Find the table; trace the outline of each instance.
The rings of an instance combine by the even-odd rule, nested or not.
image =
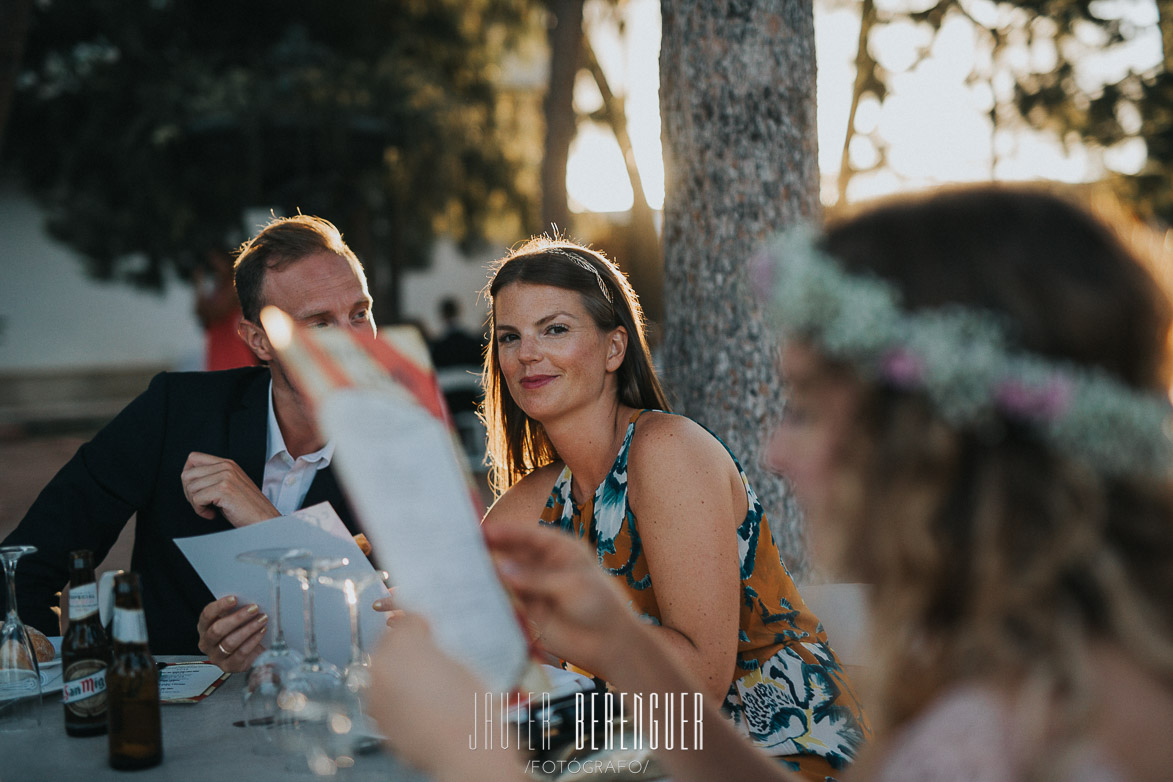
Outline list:
[[[113,780],[140,782],[257,782],[316,779],[307,768],[304,772],[285,771],[283,757],[256,755],[249,731],[231,724],[242,717],[241,692],[245,677],[239,674],[231,676],[210,696],[196,704],[163,704],[162,709],[164,756],[162,764],[151,769],[129,772],[114,771],[107,764],[108,736],[73,738],[65,733],[63,712],[58,693],[45,694],[41,708],[41,726],[35,730],[0,734],[0,782],[106,782]],[[338,771],[338,782],[426,782],[427,778],[382,751],[357,757],[355,767]],[[185,657],[159,657],[164,661],[182,661],[200,658]]]

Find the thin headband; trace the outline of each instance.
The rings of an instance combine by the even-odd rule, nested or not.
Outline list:
[[[610,290],[604,281],[601,274],[596,267],[585,260],[577,254],[567,249],[556,247],[543,249],[542,252],[546,254],[555,255],[568,259],[580,267],[594,275],[602,294],[609,304],[614,305],[613,296]]]

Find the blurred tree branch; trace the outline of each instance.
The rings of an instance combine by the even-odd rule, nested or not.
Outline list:
[[[646,317],[653,322],[663,322],[663,267],[661,251],[653,213],[649,205],[638,168],[633,145],[627,127],[624,98],[615,95],[591,45],[589,37],[584,34],[582,41],[585,64],[598,88],[603,100],[602,114],[613,132],[622,154],[633,193],[633,203],[631,213],[631,234],[627,257],[622,260],[636,290],[640,292],[641,301]]]
[[[546,124],[545,145],[541,177],[541,219],[543,232],[566,232],[570,226],[570,213],[567,199],[566,180],[569,149],[576,131],[577,119],[573,104],[574,83],[579,69],[582,40],[583,0],[547,0],[548,10],[550,63],[547,91],[544,104]]]
[[[995,128],[1029,127],[1050,132],[1060,144],[1083,143],[1105,163],[1105,180],[1142,216],[1173,225],[1173,108],[1173,0],[1156,0],[1157,22],[1163,46],[1163,60],[1145,72],[1128,71],[1119,78],[1099,76],[1088,65],[1096,56],[1127,45],[1149,31],[1146,24],[1135,22],[1124,5],[1082,0],[1017,0],[998,2],[979,10],[968,0],[942,0],[916,11],[886,9],[878,14],[872,0],[861,0],[861,31],[856,59],[857,72],[838,182],[839,201],[843,204],[850,179],[859,173],[850,160],[849,146],[856,133],[853,122],[861,98],[871,93],[883,104],[891,76],[880,67],[868,48],[886,25],[911,24],[929,29],[935,36],[953,15],[967,18],[983,36],[989,55],[976,64],[969,80],[987,82],[993,100],[988,114]],[[1113,170],[1107,151],[1127,145],[1143,145],[1144,157],[1140,170]],[[872,135],[883,166],[885,149]],[[923,60],[931,45],[922,48],[914,62]],[[994,149],[992,175],[996,175],[998,155]]]

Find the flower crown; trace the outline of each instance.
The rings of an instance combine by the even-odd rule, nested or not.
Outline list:
[[[991,312],[958,306],[909,312],[902,309],[898,290],[877,278],[851,274],[816,245],[817,235],[809,226],[790,230],[775,238],[751,263],[751,275],[765,298],[770,317],[784,335],[811,341],[828,357],[849,363],[870,378],[927,396],[946,420],[955,427],[981,427],[1002,419],[1027,425],[1058,451],[1080,458],[1105,475],[1160,474],[1173,466],[1173,442],[1170,438],[1170,399],[1132,389],[1105,372],[1010,349],[1001,320]]]

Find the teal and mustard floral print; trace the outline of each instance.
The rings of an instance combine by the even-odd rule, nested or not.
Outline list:
[[[865,718],[847,676],[828,643],[822,625],[806,607],[780,557],[761,506],[735,456],[730,452],[745,487],[749,511],[736,530],[741,576],[741,601],[736,671],[723,703],[723,711],[754,743],[804,775],[822,777],[824,770],[841,770],[854,758],[868,731]],[[600,566],[623,585],[633,611],[657,626],[661,619],[652,579],[641,544],[637,520],[627,500],[627,460],[638,419],[646,410],[633,415],[617,458],[593,497],[579,508],[571,496],[571,471],[565,467],[556,481],[542,516],[542,524],[559,527],[594,544]]]

